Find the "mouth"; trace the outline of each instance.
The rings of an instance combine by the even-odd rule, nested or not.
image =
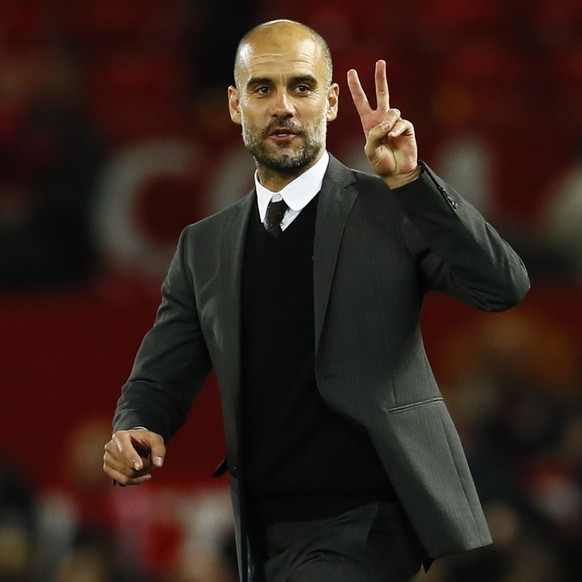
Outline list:
[[[291,129],[283,127],[276,127],[270,131],[268,135],[272,139],[276,141],[288,141],[292,139],[298,135],[297,132]]]

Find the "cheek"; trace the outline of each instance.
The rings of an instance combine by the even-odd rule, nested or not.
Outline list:
[[[261,124],[259,123],[260,117],[252,108],[247,107],[243,108],[241,106],[240,113],[241,120],[248,126],[252,127],[256,127]]]
[[[241,129],[242,133],[245,143],[256,142],[261,139],[263,131],[258,125],[251,120],[249,120],[248,116],[242,116],[241,119]]]
[[[247,131],[255,131],[256,127],[256,125],[251,117],[247,114],[243,114],[242,116],[241,114],[241,126],[242,124],[244,130]]]

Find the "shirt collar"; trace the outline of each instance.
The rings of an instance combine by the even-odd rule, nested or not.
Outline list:
[[[267,206],[271,199],[275,196],[275,200],[282,198],[290,209],[299,212],[315,197],[320,190],[329,161],[329,154],[325,150],[320,159],[310,168],[296,178],[276,194],[261,185],[258,179],[258,173],[255,171],[255,183],[259,213],[261,221],[264,222]]]

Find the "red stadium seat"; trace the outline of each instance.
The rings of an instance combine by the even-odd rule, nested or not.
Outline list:
[[[181,134],[184,130],[184,117],[187,113],[187,74],[185,65],[173,59],[152,56],[145,53],[129,52],[119,56],[102,58],[90,71],[85,89],[85,97],[91,119],[105,135],[107,139],[117,143],[150,137],[154,135]]]
[[[166,0],[162,2],[151,0],[74,0],[68,21],[70,34],[79,46],[88,50],[116,50],[123,47],[154,46],[158,52],[167,52],[176,51],[193,36],[192,19],[187,17],[183,4],[174,0]]]

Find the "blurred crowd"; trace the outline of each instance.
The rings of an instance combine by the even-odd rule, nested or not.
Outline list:
[[[27,480],[26,475],[17,465],[3,462],[0,468],[0,581],[5,582],[234,582],[236,569],[229,494],[225,488],[201,489],[187,483],[180,489],[169,487],[128,488],[114,487],[104,476],[101,468],[103,444],[110,436],[110,422],[102,419],[90,419],[78,423],[71,431],[66,449],[55,465],[55,477],[50,486],[39,489]]]
[[[0,0],[0,293],[49,293],[98,287],[119,288],[130,279],[159,285],[181,228],[247,192],[253,168],[227,115],[225,87],[231,82],[231,64],[238,38],[257,21],[284,16],[310,23],[330,41],[339,83],[348,67],[361,67],[363,82],[369,81],[375,58],[387,57],[392,94],[415,124],[427,162],[486,214],[522,255],[536,284],[576,289],[582,278],[582,4],[579,0],[409,0],[367,0],[363,3],[296,0],[290,7],[283,1],[107,0]],[[520,313],[481,320],[451,337],[444,358],[443,387],[465,444],[496,544],[490,548],[435,563],[425,582],[577,582],[582,573],[582,340],[551,319]],[[109,432],[108,420],[71,421],[70,447],[52,487],[39,489],[18,462],[0,457],[0,582],[230,582],[236,579],[228,496],[224,483],[211,489],[155,487],[125,489],[111,486],[101,473],[101,453]],[[350,105],[344,98],[343,115],[330,129],[330,150],[351,165],[363,164],[358,119],[345,114]]]
[[[547,318],[515,312],[493,320],[486,317],[456,333],[448,346],[445,396],[460,431],[494,539],[493,546],[438,564],[429,579],[440,582],[527,582],[575,581],[582,577],[582,393],[581,341]]]
[[[344,78],[348,68],[357,67],[365,83],[371,81],[374,60],[387,57],[393,99],[416,125],[423,157],[488,216],[525,257],[533,274],[579,278],[582,271],[580,247],[582,139],[582,10],[577,0],[474,0],[461,4],[452,0],[412,0],[405,5],[387,0],[367,0],[365,6],[332,2],[237,0],[205,3],[194,0],[0,0],[0,289],[46,289],[85,285],[115,275],[126,277],[129,272],[160,280],[181,228],[241,196],[249,188],[252,166],[226,110],[226,86],[232,82],[232,60],[238,38],[257,21],[284,16],[310,23],[328,39],[334,55],[336,78],[347,95]],[[340,116],[330,127],[330,149],[341,159],[364,168],[361,131],[349,98],[343,98]]]
[[[163,245],[173,246],[183,224],[201,217],[199,178],[195,174],[203,169],[192,157],[201,142],[208,147],[202,126],[213,124],[218,135],[225,120],[208,111],[218,86],[223,93],[230,80],[231,61],[238,39],[254,20],[253,3],[224,0],[218,4],[184,0],[57,0],[49,3],[36,0],[0,0],[0,290],[51,290],[92,283],[106,267],[109,253],[113,261],[128,254],[120,246],[146,247],[150,254]],[[117,217],[119,229],[108,226]],[[132,235],[131,231],[145,231],[145,236]],[[118,200],[106,198],[113,190]],[[121,266],[131,269],[131,261]]]
[[[494,545],[467,554],[436,561],[428,574],[421,575],[421,582],[576,582],[582,578],[582,450],[581,343],[550,319],[517,312],[498,316],[478,315],[451,333],[439,356],[443,390],[461,435],[494,538]],[[109,438],[109,419],[98,418],[73,422],[65,450],[60,452],[51,484],[40,488],[29,481],[21,467],[4,462],[0,468],[0,581],[10,582],[233,582],[237,579],[230,502],[226,482],[166,484],[155,479],[147,485],[134,488],[114,487],[101,473],[102,444]]]

